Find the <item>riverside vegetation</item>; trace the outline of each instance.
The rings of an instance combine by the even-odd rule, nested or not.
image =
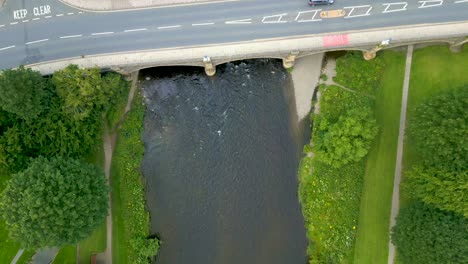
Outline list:
[[[20,246],[27,248],[24,258],[29,258],[34,250],[47,246],[64,247],[57,256],[62,260],[74,263],[73,247],[68,245],[82,244],[84,238],[88,237],[97,226],[102,226],[107,212],[107,189],[102,171],[99,167],[86,162],[93,153],[100,153],[101,137],[104,122],[115,123],[118,115],[123,112],[122,102],[129,85],[120,75],[113,73],[100,73],[99,69],[81,69],[74,65],[70,66],[57,72],[51,77],[42,77],[40,73],[21,67],[17,69],[6,70],[0,73],[0,161],[2,172],[1,180],[3,192],[0,199],[1,206],[0,213],[2,218],[0,222],[1,239],[6,246],[0,250],[0,262],[10,262]],[[135,240],[139,248],[133,247],[132,250],[142,251],[141,240]],[[91,162],[96,164],[102,161],[102,157],[91,158]],[[136,206],[144,207],[143,199],[135,200]],[[144,215],[137,214],[144,219],[136,223],[145,223]],[[132,192],[143,186],[132,186]],[[90,260],[88,254],[86,259],[80,260],[85,263]],[[21,257],[20,262],[28,260]],[[80,250],[87,250],[84,245]],[[100,236],[106,236],[101,231]],[[17,225],[18,220],[23,224]]]

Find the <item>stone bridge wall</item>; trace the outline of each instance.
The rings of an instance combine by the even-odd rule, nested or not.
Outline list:
[[[294,63],[295,58],[323,52],[339,50],[362,50],[366,58],[372,58],[378,50],[420,43],[447,43],[453,51],[459,51],[464,43],[468,42],[468,22],[453,23],[419,25],[408,27],[374,29],[365,31],[345,32],[337,34],[308,35],[302,36],[223,44],[209,45],[202,46],[151,50],[106,54],[78,57],[29,65],[28,66],[45,74],[49,74],[70,64],[75,64],[87,68],[96,66],[103,69],[111,69],[124,74],[145,68],[160,66],[204,66],[208,74],[214,74],[215,66],[231,61],[260,58],[274,58],[283,59],[284,67],[291,67]],[[382,41],[392,38],[389,45],[380,45]],[[207,56],[209,60],[204,62],[203,58]]]

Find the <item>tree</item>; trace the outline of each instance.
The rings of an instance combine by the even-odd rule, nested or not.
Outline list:
[[[4,219],[10,238],[21,243],[24,248],[39,248],[49,246],[59,247],[68,244],[74,244],[90,235],[93,230],[102,223],[107,213],[108,206],[106,181],[102,173],[97,167],[74,159],[59,157],[49,159],[38,157],[32,161],[27,169],[14,175],[8,182],[6,188],[0,198],[0,214]]]
[[[406,208],[402,208],[396,220],[396,224],[393,228],[391,238],[397,249],[397,257],[405,264],[435,264],[468,263],[468,220],[462,216],[451,212],[445,212],[416,200]]]
[[[426,161],[432,165],[440,167],[441,166],[464,170],[468,165],[468,139],[467,135],[468,131],[467,123],[468,117],[468,85],[459,89],[449,91],[432,98],[422,103],[416,108],[414,116],[410,122],[409,131],[413,139],[418,150]]]
[[[55,72],[51,81],[55,84],[57,94],[63,101],[63,111],[76,120],[81,120],[95,116],[99,117],[99,114],[107,111],[121,88],[126,86],[120,84],[124,82],[120,75],[110,73],[102,77],[99,68],[86,69],[82,69],[75,65],[69,65],[65,69]]]
[[[34,120],[42,112],[47,109],[47,104],[50,93],[47,81],[40,73],[21,66],[17,69],[9,69],[0,73],[0,107],[6,111],[16,114],[18,117],[28,121]]]
[[[405,186],[410,194],[420,199],[427,204],[431,204],[442,210],[450,210],[468,217],[468,171],[466,170],[458,172],[456,171],[420,165],[414,167],[404,175],[406,176]]]
[[[338,121],[332,124],[325,117],[320,118],[315,132],[314,150],[318,158],[323,162],[337,168],[348,163],[358,161],[367,155],[371,142],[378,132],[376,121],[371,115],[371,109],[367,107],[356,109],[348,110],[345,115],[339,117]]]

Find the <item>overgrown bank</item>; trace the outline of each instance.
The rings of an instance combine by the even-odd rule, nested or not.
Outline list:
[[[131,110],[127,113],[126,117],[119,131],[112,164],[111,175],[113,216],[113,259],[114,263],[146,263],[157,254],[159,247],[159,241],[157,237],[149,238],[149,214],[145,209],[144,193],[140,169],[140,164],[144,151],[141,135],[143,128],[143,123],[144,107],[142,103],[140,95],[136,94],[133,101]]]

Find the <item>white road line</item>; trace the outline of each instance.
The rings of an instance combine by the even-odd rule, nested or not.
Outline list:
[[[65,15],[64,14],[57,14],[56,17],[60,17]]]
[[[66,14],[68,15],[73,15],[75,13],[71,12],[69,13]]]
[[[165,29],[178,28],[182,26],[179,25],[175,25],[171,26],[168,26],[158,27],[158,29]]]
[[[82,11],[78,12],[78,14],[83,14],[85,12],[80,12]]]
[[[46,16],[43,18],[47,19],[53,17],[51,16]]]
[[[10,25],[15,25],[19,23],[17,22],[14,22],[10,23]]]
[[[60,39],[74,38],[78,37],[82,37],[82,35],[69,35],[67,36],[61,36]]]
[[[373,7],[369,5],[361,5],[363,6],[358,6],[345,7],[343,8],[347,9],[345,8],[350,9],[352,10],[344,17],[347,18],[353,18],[358,17],[369,16],[371,11]],[[351,15],[356,8],[368,8],[367,12],[365,14],[353,15],[353,16]]]
[[[50,39],[43,39],[41,40],[33,41],[25,43],[27,45],[33,44],[36,43],[48,41]]]
[[[422,4],[417,8],[428,8],[433,7],[440,6],[442,5],[444,1],[442,0],[426,0],[424,1],[418,1],[418,3]]]
[[[454,2],[455,4],[468,2],[468,0],[459,0]]]
[[[113,34],[115,32],[100,32],[98,33],[93,33],[91,34],[92,36],[101,35]]]
[[[23,20],[22,23],[26,23],[30,21],[28,20]]]
[[[33,18],[32,20],[34,21],[39,20],[41,19],[39,18]]]
[[[146,28],[139,28],[137,29],[132,29],[124,30],[124,32],[131,32],[140,31],[144,31],[148,29]]]
[[[10,49],[15,47],[14,44],[13,46],[3,47],[5,48],[0,48],[0,51]]]
[[[309,22],[320,21],[323,19],[317,19],[315,18],[320,11],[323,11],[320,9],[316,10],[304,11],[299,12],[295,19],[295,21],[300,23],[303,22]],[[310,19],[299,19],[300,17],[304,15],[307,15],[310,14],[312,15]]]
[[[240,20],[226,21],[225,24],[249,24],[253,23],[250,21],[253,19],[242,19]]]
[[[0,25],[0,28],[6,26],[4,25]]]
[[[404,11],[408,10],[405,8],[409,5],[408,4],[407,2],[400,2],[396,3],[387,3],[381,4],[387,7],[385,9],[382,13],[388,13],[395,12]],[[390,9],[390,10],[388,9],[394,6],[397,6],[397,9]],[[403,7],[398,8],[398,5],[403,5]]]
[[[282,21],[283,16],[285,16],[288,14],[286,13],[282,13],[284,14],[280,14],[268,16],[263,17],[262,22],[263,23],[267,24],[270,23],[287,23],[287,21]],[[272,18],[278,18],[275,20],[276,19],[270,20]]]
[[[216,23],[210,22],[206,23],[195,23],[191,25],[193,26],[204,26],[213,25]]]

